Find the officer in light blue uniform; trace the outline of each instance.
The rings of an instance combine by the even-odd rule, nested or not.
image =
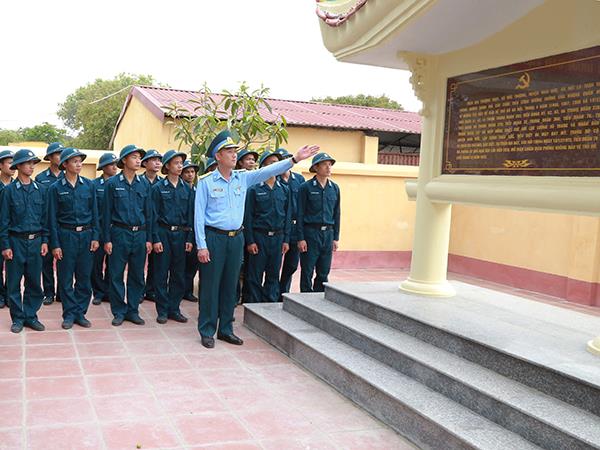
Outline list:
[[[298,194],[300,185],[304,183],[305,179],[302,174],[295,172],[289,171],[277,177],[279,182],[288,187],[290,191],[291,229],[290,233],[289,250],[284,254],[280,279],[280,294],[290,292],[291,286],[292,278],[298,267],[300,256],[297,244],[298,239],[297,234],[297,212]],[[290,158],[293,156],[285,149],[281,148],[276,151],[281,155],[283,159]],[[280,296],[280,301],[283,299]]]
[[[106,183],[103,213],[102,238],[109,262],[108,269],[110,282],[109,295],[113,317],[112,326],[119,326],[126,320],[138,325],[146,324],[139,314],[139,306],[144,290],[144,267],[147,255],[152,249],[151,236],[152,212],[149,193],[149,184],[136,174],[141,165],[141,158],[146,154],[143,149],[131,144],[122,148],[117,164],[119,168],[123,169],[121,173],[112,177]],[[127,303],[125,299],[124,270],[127,265]]]
[[[63,172],[59,169],[60,155],[64,148],[62,144],[58,142],[54,142],[48,145],[44,159],[49,162],[50,166],[48,169],[40,173],[35,177],[35,181],[46,191],[51,185],[63,176]],[[56,290],[55,288],[54,265],[54,259],[50,251],[43,259],[43,282],[44,298],[43,305],[51,305],[55,299]],[[60,296],[56,294],[56,300],[60,302]]]
[[[340,230],[340,190],[337,184],[330,180],[331,168],[336,160],[327,153],[319,153],[313,158],[310,170],[315,176],[300,186],[298,197],[298,247],[301,254],[301,271],[300,288],[301,292],[323,292],[324,288],[323,284],[328,281],[328,275],[330,271],[333,253],[332,252],[337,250]],[[316,275],[313,282],[315,271]]]
[[[180,311],[180,303],[183,297],[185,288],[185,268],[186,252],[190,253],[192,249],[194,195],[191,189],[184,181],[179,178],[183,169],[183,162],[186,158],[186,153],[170,150],[164,154],[162,173],[168,176],[151,188],[151,200],[153,208],[153,246],[155,254],[154,264],[157,296],[156,298],[157,322],[163,325],[169,319],[182,323],[188,320]]]
[[[245,242],[248,255],[245,283],[247,290],[245,301],[249,303],[264,302],[277,302],[280,296],[279,285],[279,274],[283,255],[289,250],[289,237],[291,225],[290,194],[288,188],[273,177],[263,182],[252,186],[248,189],[245,208],[244,230]],[[259,160],[259,168],[265,167],[283,159],[280,153],[264,151]]]
[[[35,164],[41,162],[31,150],[21,149],[15,153],[11,167],[18,171],[17,179],[3,189],[0,206],[0,249],[6,264],[6,276],[7,294],[12,322],[11,329],[12,333],[20,333],[25,325],[36,331],[43,331],[46,327],[38,320],[37,313],[42,304],[43,294],[41,286],[42,257],[48,253],[48,238],[46,196],[41,186],[31,179]],[[21,282],[24,277],[24,290],[21,296]]]
[[[94,261],[92,273],[93,305],[99,305],[102,301],[109,302],[108,294],[109,290],[108,263],[104,247],[104,243],[100,240],[99,247],[94,253]],[[99,159],[97,171],[102,171],[102,175],[94,179],[95,195],[97,206],[99,213],[99,224],[101,230],[102,228],[102,215],[104,200],[105,185],[109,178],[117,174],[118,169],[116,164],[118,159],[116,155],[112,152],[108,152],[103,154]]]
[[[190,252],[186,252],[185,259],[185,286],[183,298],[185,300],[193,302],[198,302],[198,298],[194,294],[194,280],[199,270],[199,264],[195,250]],[[192,191],[192,195],[195,199],[196,185],[196,177],[199,170],[199,166],[188,159],[185,159],[181,176],[182,180],[187,183]],[[195,249],[195,239],[192,231],[192,244]],[[217,163],[213,161],[215,167]]]
[[[203,347],[214,348],[214,334],[217,333],[217,338],[235,345],[242,345],[243,341],[233,333],[233,314],[236,302],[236,294],[244,244],[242,226],[246,193],[249,186],[259,183],[288,170],[297,162],[313,155],[318,150],[318,146],[302,147],[293,158],[279,162],[255,171],[234,170],[237,158],[236,150],[237,146],[228,130],[224,130],[215,137],[209,146],[208,155],[216,158],[218,165],[217,170],[204,176],[198,183],[195,204],[195,230],[198,258],[201,264],[200,302],[198,327]]]
[[[99,229],[98,212],[94,185],[92,181],[79,175],[81,171],[83,161],[88,156],[74,148],[66,148],[62,151],[59,167],[65,171],[63,178],[51,185],[48,191],[48,212],[50,236],[50,248],[57,263],[58,287],[62,304],[63,314],[62,329],[72,329],[74,323],[85,328],[91,327],[91,322],[85,318],[92,295],[91,277],[93,262],[93,255],[99,245]]]
[[[156,149],[149,149],[146,153],[141,162],[142,167],[146,169],[141,178],[148,183],[150,188],[163,180],[159,175],[162,165],[162,156]],[[144,294],[142,300],[156,301],[156,291],[154,283],[154,264],[155,254],[149,253],[147,261],[146,282]]]
[[[12,164],[14,153],[9,150],[0,151],[0,203],[2,192],[6,186],[12,182],[12,177],[15,171],[10,168]],[[4,307],[7,303],[5,277],[4,278],[5,268],[4,259],[0,259],[0,309]]]

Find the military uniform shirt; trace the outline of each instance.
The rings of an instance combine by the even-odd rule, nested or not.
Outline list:
[[[305,182],[305,178],[301,174],[297,173],[291,172],[289,177],[287,181],[286,181],[280,176],[277,177],[278,181],[285,186],[287,186],[290,191],[290,196],[291,200],[290,204],[291,214],[291,220],[297,220],[298,198],[299,187]]]
[[[51,185],[48,191],[48,211],[50,235],[50,243],[51,249],[61,248],[59,236],[59,226],[64,225],[71,227],[91,225],[92,235],[92,240],[99,241],[99,230],[98,211],[95,196],[94,182],[84,177],[78,176],[74,186],[69,183],[65,177]]]
[[[298,198],[298,240],[304,240],[304,234],[303,225],[307,224],[324,225],[331,225],[333,228],[335,241],[339,240],[340,224],[340,191],[338,185],[328,179],[323,189],[315,176],[300,186]]]
[[[60,171],[58,176],[54,175],[50,169],[48,169],[38,174],[35,178],[35,181],[39,183],[41,187],[46,189],[50,187],[54,183],[58,180],[64,177],[63,171]]]
[[[284,237],[283,241],[289,243],[291,223],[290,193],[288,188],[276,181],[272,188],[264,182],[250,187],[247,194],[244,224],[244,232],[246,245],[255,243],[254,234],[254,230],[273,231],[281,231]]]
[[[158,175],[156,177],[154,180],[155,181],[150,181],[145,172],[141,177],[142,179],[143,180],[148,183],[149,186],[151,187],[157,184],[158,182],[163,181],[163,178]]]
[[[161,241],[158,231],[158,224],[162,223],[171,226],[181,226],[193,228],[193,218],[194,198],[192,190],[183,180],[179,180],[176,187],[166,178],[151,188],[151,201],[153,208],[153,221],[157,226],[153,228],[153,243],[159,243]],[[186,242],[192,242],[192,231],[187,234]]]
[[[209,173],[198,181],[195,204],[195,233],[197,245],[200,250],[206,248],[205,226],[211,226],[223,230],[238,230],[242,225],[244,216],[245,198],[248,187],[254,184],[259,183],[291,169],[293,165],[292,160],[288,159],[270,165],[261,169],[252,171],[238,170],[233,170],[229,182],[222,176],[217,168],[214,172]]]
[[[95,196],[97,207],[99,214],[99,221],[100,227],[102,227],[103,219],[103,214],[102,216],[104,201],[104,197],[105,185],[107,181],[103,176],[94,179],[93,181],[95,192]]]
[[[33,181],[28,185],[23,185],[18,179],[16,181],[6,186],[2,192],[0,206],[0,251],[10,248],[9,237],[9,232],[20,233],[42,233],[42,243],[48,243],[47,212],[47,208],[45,200],[45,194],[40,186],[37,182]]]
[[[120,223],[129,226],[151,226],[151,209],[149,191],[149,183],[142,181],[141,176],[135,175],[131,184],[127,180],[124,175],[121,173],[110,178],[105,184],[103,215],[102,224],[102,242],[112,242],[111,234],[110,232],[112,223]],[[146,229],[148,243],[151,239],[151,229]]]

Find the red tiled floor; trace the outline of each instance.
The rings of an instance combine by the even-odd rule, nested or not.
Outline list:
[[[27,402],[27,414],[26,423],[27,427],[62,425],[91,422],[95,420],[94,413],[89,399],[84,398],[72,399],[55,399],[31,400]]]
[[[86,395],[86,390],[83,377],[77,376],[75,377],[38,378],[28,378],[26,381],[26,392],[28,400],[54,398],[79,398]]]
[[[102,448],[103,446],[101,433],[95,424],[83,424],[79,425],[68,425],[32,428],[27,430],[28,442],[28,447],[31,449],[83,450],[87,449],[94,450]]]
[[[135,360],[141,372],[173,371],[191,369],[190,363],[181,355],[175,354],[168,355],[168,354],[160,357],[152,356],[136,357]]]
[[[88,375],[113,374],[134,373],[138,371],[131,357],[125,356],[123,357],[108,357],[86,358],[82,358],[81,362],[84,374]]]
[[[94,398],[93,403],[97,415],[100,422],[114,422],[151,419],[157,418],[163,414],[158,402],[151,395],[116,395],[112,396]]]
[[[76,357],[75,346],[70,343],[66,344],[56,344],[34,345],[30,345],[26,347],[26,357],[28,360],[41,359],[59,359],[74,358]]]
[[[23,355],[23,351],[22,347],[18,346],[0,346],[0,363],[11,360],[21,360]]]
[[[208,380],[200,374],[192,370],[185,371],[170,371],[150,372],[143,374],[143,378],[150,386],[153,391],[158,394],[171,393],[185,393],[194,394],[198,391],[206,391],[209,387]]]
[[[73,335],[76,343],[85,343],[108,342],[120,342],[120,338],[118,334],[115,329],[105,330],[98,330],[91,328],[93,329],[80,330],[76,330]]]
[[[187,446],[198,445],[202,445],[236,441],[245,441],[253,438],[236,417],[228,413],[208,413],[206,414],[184,417],[175,418],[176,426],[182,435]]]
[[[71,343],[71,337],[69,333],[65,331],[47,331],[43,332],[25,331],[25,339],[26,343],[31,345],[44,344],[66,344]]]
[[[20,427],[15,429],[10,429],[0,430],[0,448],[3,450],[22,450],[24,447],[25,438],[24,437],[24,432]]]
[[[3,361],[0,365],[0,379],[22,378],[23,374],[23,362],[19,360],[14,360],[10,361]]]
[[[78,343],[77,347],[80,357],[84,358],[89,357],[99,357],[104,356],[115,357],[124,356],[127,354],[127,350],[121,342],[93,342],[91,343]]]
[[[8,379],[4,380],[0,380],[0,401],[22,400],[23,390],[23,381],[20,379]],[[0,419],[0,426],[2,426],[1,423]]]
[[[108,375],[88,376],[87,379],[91,395],[94,396],[119,395],[131,394],[132,393],[143,395],[149,395],[149,388],[140,380],[140,374],[110,374]]]
[[[181,445],[178,439],[176,431],[169,425],[165,423],[158,423],[154,421],[136,421],[134,422],[122,422],[102,424],[102,431],[104,440],[108,448],[112,450],[130,450],[138,448],[146,450],[150,449],[179,447]]]
[[[0,401],[0,410],[2,415],[0,420],[0,436],[5,432],[1,430],[3,428],[19,427],[23,426],[23,401]],[[3,443],[0,439],[0,445]]]
[[[81,375],[81,370],[77,359],[57,359],[53,360],[31,360],[26,361],[26,377],[32,377],[64,376],[70,376]]]
[[[190,401],[190,392],[157,392],[157,396],[162,409],[167,414],[173,416],[181,416],[194,415],[218,412],[226,412],[227,407],[219,398],[216,394],[208,390],[194,392],[193,397],[194,401]]]

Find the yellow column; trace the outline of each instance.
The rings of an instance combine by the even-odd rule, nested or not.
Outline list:
[[[435,88],[435,68],[436,60],[432,57],[403,53],[399,56],[407,62],[412,73],[411,82],[416,95],[423,103],[421,114],[423,118],[419,174],[417,186],[417,198],[415,232],[410,274],[408,278],[400,284],[400,289],[417,294],[439,297],[449,297],[455,295],[454,288],[447,282],[447,266],[451,219],[451,205],[431,202],[425,192],[425,186],[431,179],[439,174],[440,152],[435,148],[437,123],[443,124],[443,120],[436,120],[436,112],[442,110],[439,106],[440,99]]]
[[[363,135],[363,149],[362,162],[365,164],[378,164],[378,136],[371,136]]]

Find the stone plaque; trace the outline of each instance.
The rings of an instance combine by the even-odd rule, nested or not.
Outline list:
[[[589,48],[455,77],[448,79],[442,174],[557,176],[600,176],[600,46]]]

